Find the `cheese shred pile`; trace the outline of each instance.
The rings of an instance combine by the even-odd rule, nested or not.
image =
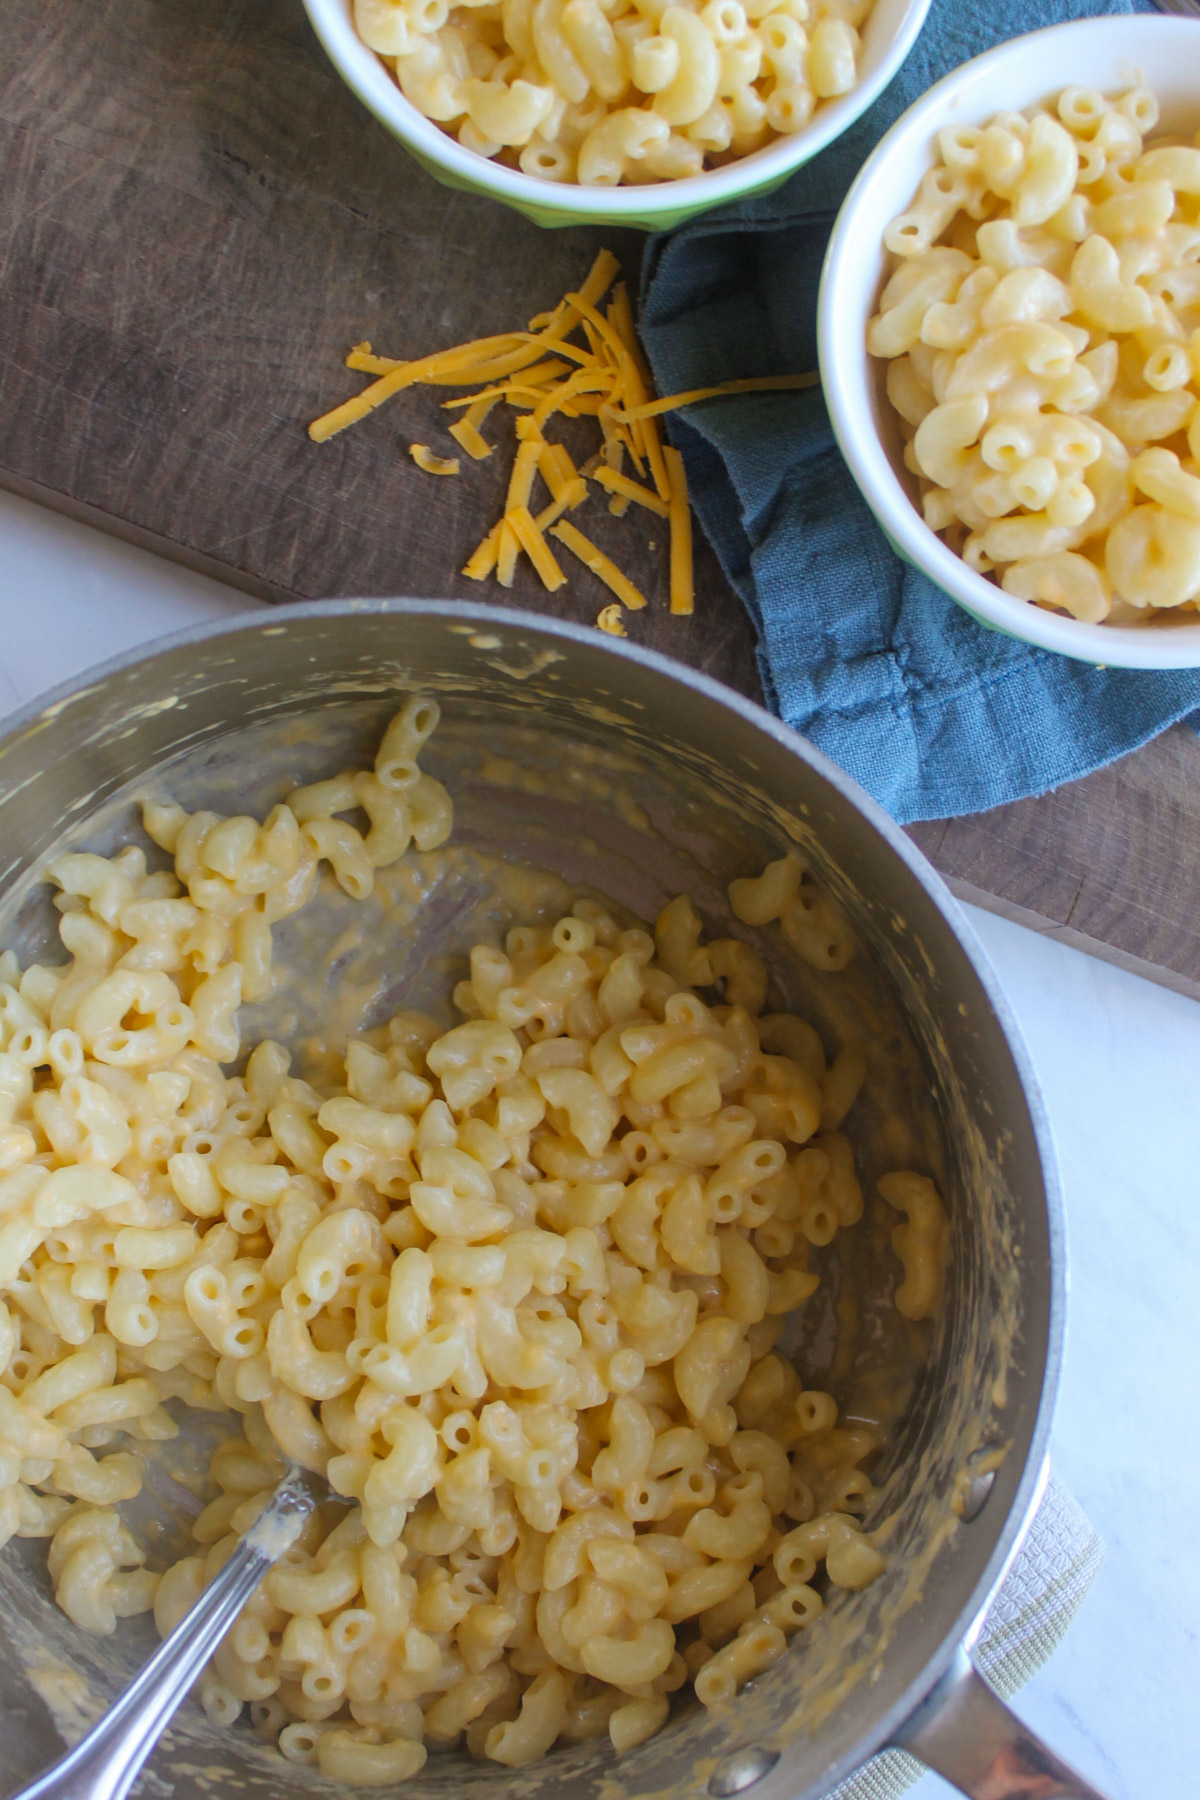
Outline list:
[[[365,390],[310,424],[309,436],[323,443],[410,386],[432,385],[476,390],[442,404],[459,415],[448,432],[468,458],[481,462],[494,453],[482,430],[493,408],[502,403],[517,411],[517,444],[502,515],[472,553],[462,571],[467,577],[511,586],[519,556],[526,555],[548,592],[562,587],[567,579],[548,537],[587,567],[616,597],[596,619],[601,629],[623,637],[622,613],[646,607],[646,597],[597,545],[564,516],[582,506],[593,483],[618,517],[634,507],[667,522],[670,547],[670,612],[692,614],[694,602],[691,519],[684,465],[678,452],[662,441],[657,421],[665,412],[713,397],[816,385],[816,374],[741,379],[658,399],[637,338],[628,293],[616,257],[602,249],[582,286],[530,321],[528,329],[485,338],[406,362],[375,355],[369,343],[356,346],[345,359],[347,367],[377,377]],[[596,452],[578,469],[565,445],[545,435],[554,416],[596,418],[601,440]],[[415,444],[409,450],[419,469],[438,475],[458,474],[460,463]],[[535,503],[535,484],[540,481],[549,500]]]

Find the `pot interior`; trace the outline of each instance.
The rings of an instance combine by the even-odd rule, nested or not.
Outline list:
[[[869,1526],[886,1525],[887,1573],[862,1593],[836,1592],[828,1611],[728,1708],[710,1714],[683,1696],[662,1734],[618,1760],[604,1738],[514,1772],[457,1755],[433,1757],[407,1790],[417,1796],[509,1789],[588,1800],[702,1790],[743,1745],[783,1753],[754,1789],[771,1800],[817,1793],[878,1745],[945,1657],[999,1572],[1030,1496],[1043,1434],[1043,1376],[1056,1351],[1053,1233],[1035,1127],[1018,1068],[988,993],[928,878],[851,787],[755,710],[576,633],[469,609],[350,603],[201,635],[92,682],[17,726],[0,745],[0,836],[9,864],[0,940],[26,960],[62,960],[40,867],[51,849],[144,844],[136,802],[148,794],[223,813],[263,814],[293,786],[371,760],[383,726],[407,691],[436,692],[444,715],[422,763],[451,789],[457,818],[451,844],[382,872],[368,901],[352,902],[327,880],[306,910],[276,927],[277,992],[241,1012],[244,1046],[271,1035],[296,1047],[296,1071],[318,1078],[337,1069],[347,1036],[407,1005],[455,1021],[447,1000],[473,942],[499,942],[510,925],[557,915],[580,891],[598,894],[646,922],[676,893],[692,895],[710,935],[742,934],[765,956],[778,1001],[817,1025],[829,1054],[851,1036],[867,1046],[872,1072],[848,1123],[868,1204],[861,1224],[811,1263],[826,1275],[784,1337],[808,1386],[830,1387],[845,1411],[883,1420],[889,1435],[871,1474],[881,1493]],[[113,1640],[86,1639],[52,1604],[42,1543],[12,1542],[0,1558],[0,1699],[10,1723],[8,1770],[27,1779],[117,1696],[157,1641],[147,1619],[124,1621]],[[859,947],[844,973],[817,974],[790,951],[775,925],[754,932],[731,917],[725,886],[783,853],[792,843],[850,918]],[[287,1763],[244,1722],[225,1733],[189,1702],[143,1778],[184,1800],[226,1785],[266,1799],[325,1778]],[[877,1176],[903,1166],[933,1175],[951,1214],[952,1248],[946,1298],[936,1326],[905,1326],[889,1303],[901,1270],[888,1241],[896,1218],[873,1193]],[[179,1445],[167,1446],[129,1516],[179,1555],[199,1501],[178,1481]],[[978,1457],[999,1462],[989,1503],[971,1524],[956,1517],[955,1497]]]

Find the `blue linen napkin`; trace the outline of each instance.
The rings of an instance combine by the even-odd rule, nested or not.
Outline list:
[[[676,415],[669,429],[686,462],[695,510],[758,630],[760,668],[769,705],[860,781],[901,822],[974,812],[1051,789],[1132,750],[1200,706],[1200,671],[1146,672],[1098,669],[986,630],[891,549],[840,457],[819,390],[711,402]],[[676,392],[739,376],[816,368],[816,297],[825,246],[836,210],[866,156],[899,115],[949,70],[1007,38],[1073,17],[1154,10],[1142,0],[935,0],[921,35],[896,79],[858,123],[770,196],[737,203],[648,242],[644,260],[640,327],[660,393]]]

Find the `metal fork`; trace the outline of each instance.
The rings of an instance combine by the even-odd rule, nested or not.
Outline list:
[[[1161,12],[1178,16],[1200,18],[1200,0],[1153,0],[1154,7]]]
[[[268,1570],[294,1545],[309,1513],[331,1494],[325,1482],[292,1465],[270,1502],[222,1568],[117,1704],[69,1753],[25,1789],[15,1800],[123,1800],[145,1761],[206,1662]]]

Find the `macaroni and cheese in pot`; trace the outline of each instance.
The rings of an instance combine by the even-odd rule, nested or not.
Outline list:
[[[733,882],[724,927],[702,871],[643,924],[554,857],[571,879],[506,859],[504,840],[454,848],[455,781],[425,774],[437,706],[419,696],[358,768],[303,757],[255,818],[227,803],[219,770],[192,777],[186,807],[155,791],[134,841],[69,851],[49,863],[69,965],[6,963],[7,1233],[6,1515],[17,1536],[47,1538],[54,1593],[75,1626],[120,1637],[142,1609],[168,1630],[258,1511],[287,1454],[323,1470],[349,1504],[326,1509],[249,1607],[203,1683],[206,1712],[349,1781],[392,1781],[453,1746],[506,1766],[599,1736],[622,1753],[659,1727],[684,1687],[716,1706],[877,1579],[893,1551],[879,1494],[939,1310],[947,1252],[940,1152],[919,1069],[877,992],[855,990],[855,937],[795,851]],[[595,755],[548,775],[513,733],[510,758],[475,752],[476,784],[538,791],[551,838],[555,794],[570,786],[619,816],[630,861],[656,830],[618,759]],[[198,1412],[217,1428],[191,1541],[166,1556],[138,1515],[138,1483],[182,1470],[176,1428]],[[583,844],[579,859],[614,867],[605,845]]]

